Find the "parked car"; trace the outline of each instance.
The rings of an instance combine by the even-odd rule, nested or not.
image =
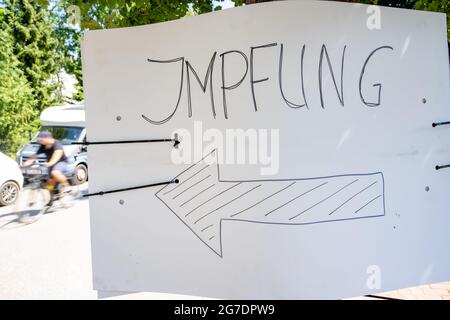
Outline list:
[[[17,163],[12,159],[6,155],[0,152],[0,206],[4,206],[13,204],[17,199],[20,191],[23,185],[23,176],[21,171]]]
[[[85,114],[84,105],[68,105],[60,107],[49,107],[42,112],[40,118],[42,126],[40,131],[48,131],[52,133],[54,138],[60,141],[63,145],[64,152],[68,158],[69,162],[69,177],[72,184],[82,184],[88,180],[88,171],[87,150],[86,146],[80,145],[72,145],[71,142],[81,142],[86,141]],[[16,159],[17,163],[21,164],[35,154],[39,146],[36,135],[28,144],[18,151]],[[45,155],[39,155],[37,159],[40,164],[46,162]]]

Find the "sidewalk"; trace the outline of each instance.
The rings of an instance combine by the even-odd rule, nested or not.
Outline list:
[[[424,285],[417,287],[410,288],[392,291],[386,292],[377,295],[380,296],[397,299],[412,300],[450,300],[450,281],[447,282],[439,283],[438,284]]]

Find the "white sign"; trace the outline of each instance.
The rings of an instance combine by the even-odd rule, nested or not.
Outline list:
[[[450,279],[450,258],[448,252],[450,217],[450,169],[436,170],[436,166],[450,164],[450,127],[431,124],[450,120],[450,106],[446,18],[444,14],[323,1],[284,1],[248,6],[141,27],[88,32],[83,43],[83,65],[89,142],[177,138],[181,143],[175,148],[171,142],[89,145],[89,188],[91,193],[173,181],[169,184],[90,197],[94,285],[96,290],[129,292],[150,291],[234,299],[297,298],[343,298]]]

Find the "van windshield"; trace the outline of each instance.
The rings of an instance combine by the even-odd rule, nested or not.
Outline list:
[[[43,126],[40,131],[46,131],[51,132],[54,138],[54,139],[58,140],[63,144],[69,144],[73,142],[77,142],[79,139],[82,132],[83,128],[79,127],[67,127],[47,126]],[[33,140],[33,142],[37,142],[37,135]]]

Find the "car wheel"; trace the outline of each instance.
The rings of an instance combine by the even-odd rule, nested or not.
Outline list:
[[[18,184],[12,181],[9,181],[5,183],[0,187],[0,206],[5,206],[13,204],[17,199],[19,194],[20,189]]]
[[[76,166],[74,173],[73,179],[73,183],[74,185],[78,185],[86,182],[88,178],[88,171],[86,165],[82,164],[80,164]]]

